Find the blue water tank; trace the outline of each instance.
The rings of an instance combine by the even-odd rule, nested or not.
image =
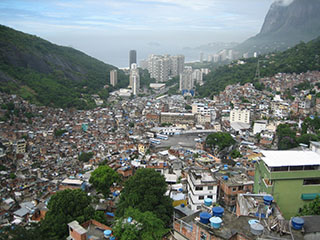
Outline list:
[[[228,180],[228,176],[223,176],[223,180],[227,181]]]
[[[131,223],[132,221],[132,217],[128,217],[127,220],[128,223]]]
[[[241,165],[240,162],[237,162],[236,165],[239,166]]]
[[[219,229],[221,225],[222,221],[223,220],[219,217],[211,217],[210,220],[211,226],[216,229]]]
[[[212,199],[211,198],[208,198],[204,199],[204,202],[205,206],[211,206],[212,204]]]
[[[105,238],[106,237],[110,237],[112,233],[112,231],[110,230],[105,230],[104,233]]]
[[[115,240],[116,238],[112,236],[111,238],[110,236],[110,240]]]
[[[224,165],[224,170],[228,170],[228,165]]]
[[[270,206],[271,205],[273,200],[274,200],[272,196],[265,196],[263,197],[264,203],[264,204]]]
[[[208,224],[209,222],[209,218],[210,220],[211,216],[208,212],[201,212],[200,215],[200,222],[204,224]]]
[[[183,192],[183,188],[179,188],[178,192],[179,190],[179,192]]]
[[[213,216],[218,217],[222,217],[224,212],[224,209],[221,207],[214,207],[213,206],[212,211]]]
[[[266,214],[257,212],[255,214],[256,217],[265,218],[266,218]]]
[[[293,219],[292,217],[291,223],[292,227],[296,230],[301,230],[304,224],[304,219],[303,219],[299,217],[294,217]]]
[[[183,208],[185,207],[185,204],[182,203],[180,206]]]

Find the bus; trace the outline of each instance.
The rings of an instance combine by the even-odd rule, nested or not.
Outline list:
[[[151,138],[150,137],[150,142],[153,144],[157,144],[157,145],[161,144],[161,141],[157,139]]]
[[[161,134],[157,134],[157,138],[163,140],[168,140],[168,136]]]

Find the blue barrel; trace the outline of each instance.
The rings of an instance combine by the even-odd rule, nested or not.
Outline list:
[[[213,207],[212,210],[213,216],[218,217],[222,217],[224,212],[224,209],[221,207]]]
[[[112,233],[112,231],[110,230],[105,230],[104,233],[105,238],[106,237],[110,237]]]
[[[204,224],[208,224],[209,222],[209,218],[210,220],[211,216],[208,212],[201,212],[200,215],[200,222]]]
[[[291,224],[294,229],[297,230],[301,230],[304,224],[304,219],[303,219],[299,217],[296,217],[292,218]]]
[[[212,199],[210,198],[206,198],[204,201],[205,206],[211,206],[212,204]]]
[[[223,180],[228,181],[228,176],[223,176]]]
[[[211,226],[216,229],[219,229],[221,225],[222,221],[223,220],[219,217],[211,217],[210,220]]]
[[[273,200],[274,200],[272,196],[265,196],[263,197],[264,203],[264,204],[270,206],[271,205]]]

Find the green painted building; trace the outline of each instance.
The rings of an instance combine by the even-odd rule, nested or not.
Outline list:
[[[254,193],[267,193],[273,196],[283,215],[287,219],[298,214],[299,210],[303,205],[308,203],[318,195],[320,196],[320,154],[313,151],[306,150],[304,151],[262,151],[263,156],[256,163],[254,187]]]

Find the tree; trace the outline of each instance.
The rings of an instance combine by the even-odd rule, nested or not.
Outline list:
[[[217,132],[218,133],[213,133],[208,135],[206,139],[206,145],[212,149],[213,148],[217,147],[219,151],[223,150],[224,148],[232,146],[234,143],[235,145],[235,141],[229,133]]]
[[[79,160],[84,162],[88,162],[93,156],[94,154],[91,152],[85,153],[87,152],[82,152],[79,157]]]
[[[93,184],[94,188],[99,192],[103,193],[105,196],[109,194],[110,190],[110,188],[112,184],[120,181],[120,177],[118,173],[108,166],[106,165],[102,165],[104,166],[100,166],[92,172],[89,182]]]
[[[299,214],[300,216],[315,215],[320,215],[320,198],[318,195],[313,201],[308,204],[304,205],[304,206]]]
[[[117,219],[115,226],[113,227],[114,235],[120,240],[138,240],[142,239],[147,240],[157,240],[162,238],[162,236],[168,232],[163,221],[156,217],[155,214],[149,211],[143,212],[140,211],[131,207],[125,210],[124,216]],[[128,223],[128,218],[133,219]]]
[[[238,150],[234,149],[230,154],[230,156],[234,159],[241,157],[243,156],[241,154]]]
[[[167,185],[163,176],[159,173],[152,169],[139,169],[133,176],[129,178],[125,184],[120,196],[120,200],[117,209],[116,213],[118,217],[124,216],[126,209],[130,207],[135,208],[143,212],[150,211],[153,213],[167,225],[169,224],[172,218],[173,210],[172,201],[169,197],[164,195],[167,190]]]
[[[278,137],[278,149],[281,150],[286,150],[294,148],[298,146],[296,138],[296,132],[294,129],[293,130],[289,124],[280,124],[277,128],[276,132]]]
[[[65,239],[68,233],[68,229],[67,224],[72,221],[76,220],[80,223],[82,223],[93,218],[94,218],[94,209],[90,206],[91,198],[84,192],[80,190],[72,190],[68,189],[66,190],[57,192],[56,194],[52,196],[48,204],[48,208],[49,210],[46,215],[44,220],[41,223],[39,231],[46,239],[55,240]]]

